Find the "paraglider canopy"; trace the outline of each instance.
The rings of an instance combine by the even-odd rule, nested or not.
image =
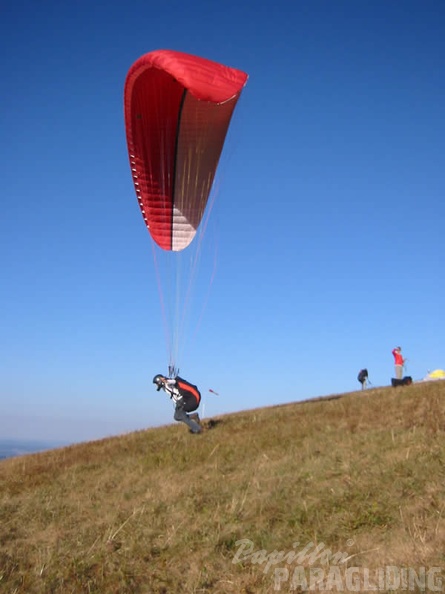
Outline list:
[[[247,74],[239,70],[202,58],[170,50],[157,50],[144,55],[134,63],[127,74],[124,93],[125,124],[131,171],[137,197],[146,226],[157,245],[166,250],[180,251],[187,247],[193,239],[203,216],[233,111],[247,79]]]
[[[428,373],[424,380],[432,380],[445,379],[445,370],[438,369]]]

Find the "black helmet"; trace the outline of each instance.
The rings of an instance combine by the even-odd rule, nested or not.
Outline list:
[[[153,383],[157,385],[157,391],[158,391],[162,388],[164,376],[160,374],[157,374],[153,379]]]

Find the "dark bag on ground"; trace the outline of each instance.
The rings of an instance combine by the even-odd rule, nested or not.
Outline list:
[[[367,377],[368,379],[368,370],[366,369],[361,369],[357,377],[358,380],[362,385],[365,381]]]
[[[201,399],[201,394],[199,390],[196,386],[181,378],[178,376],[174,379],[176,379],[176,386],[179,392],[183,399],[184,403],[182,407],[185,412],[192,412],[196,410],[199,406]]]
[[[394,388],[395,387],[410,385],[412,384],[412,377],[410,376],[406,376],[402,379],[391,378],[391,383]]]

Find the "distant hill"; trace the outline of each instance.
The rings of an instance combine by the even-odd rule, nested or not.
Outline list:
[[[36,440],[3,439],[0,439],[0,460],[12,457],[31,453],[40,452],[53,449],[62,445],[64,445],[59,443]]]
[[[68,593],[165,594],[188,593],[247,594],[313,591],[441,591],[440,578],[445,576],[445,382],[430,382],[399,388],[381,388],[237,413],[205,420],[202,435],[191,435],[183,425],[176,424],[40,453],[0,461],[0,592],[56,594]]]

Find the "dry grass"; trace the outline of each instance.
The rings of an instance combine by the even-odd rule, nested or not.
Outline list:
[[[350,557],[344,565],[374,569],[389,566],[445,568],[445,483],[444,478],[445,382],[432,382],[399,389],[375,389],[334,398],[225,415],[200,436],[191,436],[183,425],[168,426],[0,462],[0,593],[108,593],[262,593],[275,591],[274,566],[267,571],[264,555],[277,551],[300,553],[306,546]],[[293,563],[277,563],[275,567],[313,566],[313,560],[303,554]],[[240,539],[251,540],[254,556],[240,555]],[[280,591],[291,591],[291,582],[284,582]]]

